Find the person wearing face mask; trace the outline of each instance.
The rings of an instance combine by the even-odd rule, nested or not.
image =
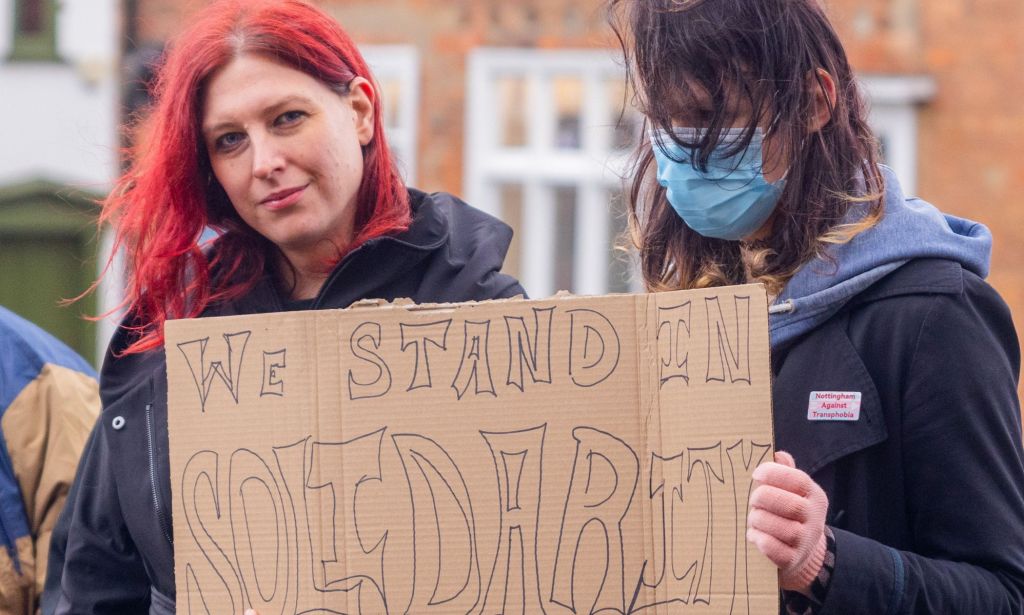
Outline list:
[[[517,281],[499,271],[512,234],[508,226],[446,194],[427,194],[403,185],[383,132],[382,103],[372,76],[356,46],[335,20],[314,5],[298,0],[220,0],[204,8],[170,46],[157,77],[156,102],[131,165],[104,203],[103,219],[115,224],[117,241],[128,263],[127,317],[110,343],[101,374],[102,414],[93,433],[53,538],[42,613],[172,613],[189,606],[176,606],[167,423],[167,378],[164,348],[164,324],[171,319],[346,307],[362,299],[409,298],[417,302],[456,302],[510,297],[525,294]],[[198,244],[207,227],[219,235],[209,246]]]
[[[782,613],[827,615],[851,613],[992,615],[1024,613],[1024,456],[1017,391],[1021,355],[1009,309],[987,282],[992,236],[982,224],[947,215],[904,192],[892,171],[879,163],[878,145],[867,124],[865,106],[841,44],[817,0],[610,0],[610,11],[649,130],[639,145],[629,195],[631,229],[646,286],[653,291],[760,282],[768,289],[776,458],[756,468],[747,517],[747,540],[779,568]]]

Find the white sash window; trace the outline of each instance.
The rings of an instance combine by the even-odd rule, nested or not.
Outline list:
[[[551,51],[520,49],[478,49],[470,55],[467,87],[468,103],[465,195],[470,203],[507,221],[516,232],[505,270],[518,277],[532,297],[544,297],[562,289],[585,295],[636,290],[632,266],[624,254],[613,249],[626,225],[621,178],[639,127],[638,117],[632,111],[619,122],[625,100],[623,72],[612,50],[586,51]]]
[[[906,194],[915,196],[917,187],[918,107],[930,101],[936,94],[936,84],[931,77],[918,75],[896,76],[865,75],[860,78],[870,105],[869,122],[881,144],[883,162],[894,170]]]
[[[388,142],[397,160],[402,176],[406,183],[414,185],[416,181],[417,157],[417,118],[419,106],[419,55],[415,46],[395,45],[362,45],[360,50],[378,82],[384,113],[383,123]]]

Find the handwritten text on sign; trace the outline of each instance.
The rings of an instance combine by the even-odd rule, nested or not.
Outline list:
[[[774,575],[745,543],[745,510],[753,469],[771,450],[765,320],[751,305],[751,286],[743,294],[669,293],[654,301],[631,297],[483,304],[437,313],[396,308],[193,321],[168,333],[174,503],[179,607],[194,612],[240,612],[249,606],[267,613],[650,613],[671,612],[750,613],[775,602]],[[731,412],[700,407],[714,398]],[[737,429],[707,423],[733,420]],[[762,405],[760,418],[744,404]]]
[[[453,318],[427,322],[398,322],[395,331],[385,332],[382,322],[364,321],[354,329],[348,341],[349,351],[358,363],[347,371],[348,396],[350,400],[385,396],[395,385],[391,366],[397,362],[412,363],[411,376],[404,391],[435,387],[433,372],[439,371],[438,364],[455,367],[455,375],[443,380],[460,400],[467,394],[497,396],[492,354],[499,355],[505,370],[505,385],[523,392],[528,384],[554,384],[551,358],[553,325],[557,308],[532,308],[532,322],[521,316],[502,316],[498,341],[492,344],[492,319],[460,322],[459,333],[452,333]],[[561,373],[576,387],[593,387],[605,381],[618,366],[622,350],[621,336],[607,316],[593,310],[569,308],[561,317],[569,322],[568,361]],[[750,382],[749,331],[749,297],[735,297],[737,321],[730,326],[726,321],[718,296],[705,299],[708,344],[697,349],[704,354],[705,382]],[[187,363],[203,409],[215,380],[226,386],[237,404],[239,400],[240,375],[251,331],[245,330],[223,334],[224,346],[214,357],[207,350],[211,338],[206,337],[175,344]],[[690,301],[676,306],[660,308],[657,333],[661,385],[675,377],[689,382],[691,305]],[[284,396],[287,349],[263,350],[259,396]],[[393,348],[384,348],[384,339],[394,339]],[[452,347],[461,348],[458,357],[451,357]]]

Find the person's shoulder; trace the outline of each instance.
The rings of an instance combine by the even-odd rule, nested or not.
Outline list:
[[[938,258],[924,258],[911,260],[863,291],[849,303],[854,310],[866,306],[875,306],[887,310],[892,304],[919,303],[927,305],[961,305],[982,302],[1008,312],[1008,308],[998,292],[979,275],[955,261]]]
[[[165,353],[162,347],[139,352],[127,353],[127,349],[139,339],[140,331],[137,327],[141,321],[127,314],[117,328],[108,345],[100,373],[100,389],[105,412],[115,401],[124,397],[132,390],[147,382],[164,369]]]
[[[909,262],[862,293],[849,305],[854,319],[870,324],[879,338],[887,340],[889,348],[901,340],[918,347],[926,336],[934,337],[943,345],[964,352],[979,346],[986,346],[1010,358],[1019,355],[1016,335],[1009,308],[997,291],[980,276],[954,261],[939,259],[917,259]]]
[[[512,231],[508,225],[496,217],[469,204],[457,196],[444,192],[428,193],[409,188],[410,201],[415,221],[423,223],[432,220],[438,221],[446,227],[450,241],[465,242],[480,233],[511,237]]]
[[[45,364],[51,364],[77,371],[94,378],[95,373],[91,366],[77,353],[61,341],[32,322],[1,306],[0,307],[0,371],[9,374],[41,370]]]
[[[414,223],[407,235],[422,243],[424,238],[433,237],[438,241],[430,247],[434,250],[429,271],[424,280],[424,287],[445,289],[445,301],[483,300],[526,295],[518,281],[502,272],[505,257],[512,239],[512,229],[499,219],[470,205],[451,194],[439,192],[429,194],[410,189],[410,199],[414,215]]]
[[[928,295],[960,295],[964,288],[964,276],[969,273],[957,262],[945,259],[928,258],[911,260],[858,294],[850,303],[854,307],[870,304],[887,299]]]

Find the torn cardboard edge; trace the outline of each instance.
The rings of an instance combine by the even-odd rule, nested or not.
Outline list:
[[[251,606],[265,615],[319,609],[345,613],[674,612],[687,605],[709,613],[762,613],[777,611],[777,570],[743,539],[751,471],[773,450],[766,294],[760,285],[694,291],[420,306],[401,303],[325,311],[174,321],[167,324],[171,465],[179,609],[191,612],[239,612]]]

